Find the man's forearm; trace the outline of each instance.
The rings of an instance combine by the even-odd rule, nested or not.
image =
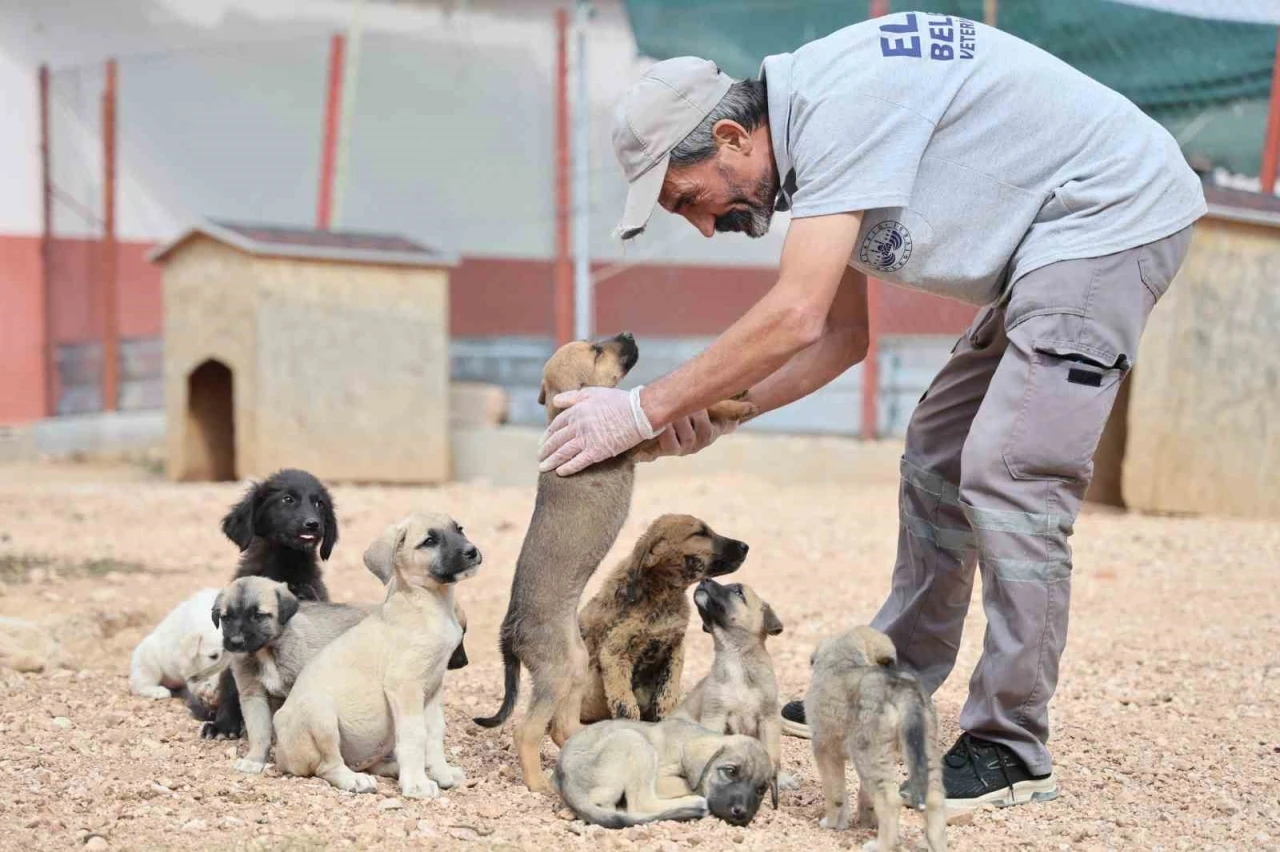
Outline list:
[[[706,408],[757,384],[786,364],[795,354],[813,343],[819,326],[804,309],[786,305],[771,292],[703,352],[671,373],[648,385],[642,391],[642,406],[653,427],[659,431],[675,419]]]
[[[795,355],[781,368],[751,388],[749,392],[749,400],[755,404],[761,414],[783,407],[816,391],[865,358],[868,344],[865,331],[851,328],[830,329],[815,343]]]

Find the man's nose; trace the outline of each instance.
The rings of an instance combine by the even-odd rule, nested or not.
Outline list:
[[[685,218],[705,237],[709,238],[715,235],[715,217],[710,215],[700,215],[689,213],[685,213]]]

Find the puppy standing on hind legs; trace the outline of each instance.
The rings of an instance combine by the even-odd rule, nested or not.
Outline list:
[[[941,764],[936,738],[936,716],[933,704],[915,676],[897,665],[896,650],[888,637],[865,625],[820,642],[812,657],[811,683],[805,698],[805,713],[812,732],[811,741],[824,792],[825,812],[820,822],[824,828],[842,830],[848,827],[849,818],[845,782],[845,758],[852,759],[860,781],[857,816],[859,825],[877,827],[877,838],[863,847],[878,852],[893,852],[898,842],[898,813],[901,806],[897,770],[899,753],[905,761],[912,800],[924,800],[926,844],[930,852],[946,852],[946,816]]]
[[[616,539],[629,510],[636,462],[657,456],[657,439],[651,439],[625,454],[597,464],[572,476],[562,477],[552,471],[539,475],[534,511],[517,563],[508,609],[500,631],[500,647],[504,662],[504,699],[495,716],[474,720],[483,727],[496,727],[506,720],[516,705],[521,664],[529,669],[534,688],[531,703],[514,736],[524,784],[533,792],[551,791],[541,768],[540,745],[549,725],[554,743],[560,745],[581,727],[580,713],[587,680],[588,652],[578,626],[577,609],[585,586]],[[547,408],[548,423],[561,411],[552,404],[557,394],[590,386],[615,387],[638,360],[638,348],[629,333],[598,342],[576,341],[562,346],[545,364],[539,402]],[[708,411],[713,420],[741,420],[755,413],[755,406],[745,401],[725,401]]]

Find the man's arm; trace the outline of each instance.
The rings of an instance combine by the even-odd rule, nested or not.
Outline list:
[[[867,303],[867,281],[865,275],[851,267],[847,267],[828,313],[825,330],[819,340],[791,358],[786,364],[750,389],[748,398],[763,413],[779,408],[813,393],[865,358],[869,341],[869,321]]]
[[[663,378],[645,386],[640,395],[642,408],[654,430],[660,430],[677,418],[696,412],[765,380],[801,351],[820,342],[855,243],[862,215],[859,211],[792,220],[782,251],[779,280],[769,292],[703,352]]]

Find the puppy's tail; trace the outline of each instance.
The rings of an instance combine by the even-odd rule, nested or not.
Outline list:
[[[901,731],[901,745],[907,766],[911,805],[925,811],[927,848],[932,852],[942,852],[946,849],[945,830],[946,822],[945,793],[942,781],[941,763],[936,754],[936,725],[926,695],[916,694],[903,720]]]
[[[504,633],[500,645],[504,663],[504,696],[501,706],[495,715],[488,717],[476,717],[472,720],[481,727],[492,728],[502,725],[510,715],[516,705],[518,697],[520,669],[520,661],[513,651],[509,638]]]

